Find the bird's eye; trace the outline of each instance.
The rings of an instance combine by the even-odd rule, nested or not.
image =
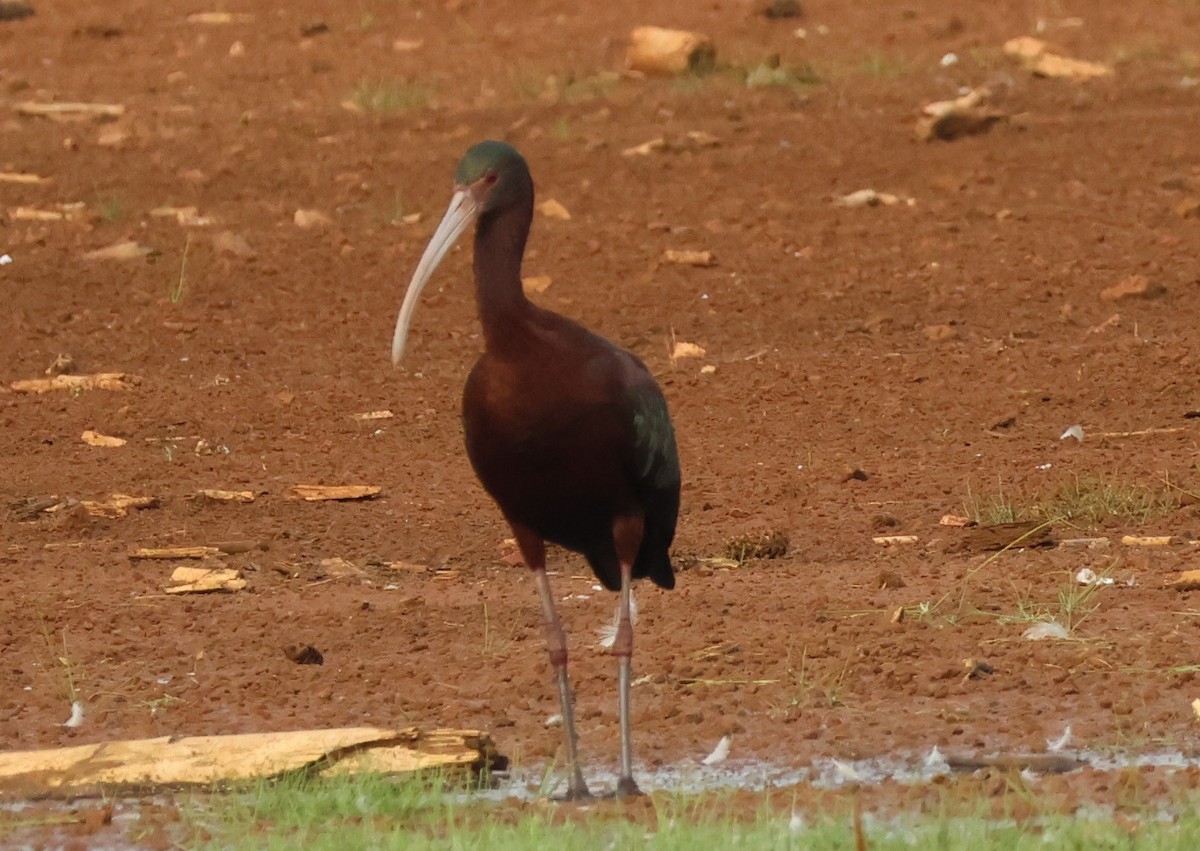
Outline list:
[[[493,172],[489,172],[484,175],[483,182],[487,185],[492,185],[497,181],[498,177],[497,173]]]

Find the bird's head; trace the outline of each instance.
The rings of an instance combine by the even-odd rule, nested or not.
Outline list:
[[[526,162],[517,150],[504,142],[487,140],[470,147],[456,168],[454,192],[447,211],[430,240],[417,266],[398,315],[393,339],[392,360],[395,366],[401,360],[412,314],[423,288],[441,261],[465,231],[482,216],[507,208],[523,200],[532,201],[533,186]]]

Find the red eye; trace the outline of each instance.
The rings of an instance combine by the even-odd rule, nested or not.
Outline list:
[[[498,179],[498,175],[494,172],[488,172],[484,177],[484,183],[487,185],[491,185],[495,183]]]

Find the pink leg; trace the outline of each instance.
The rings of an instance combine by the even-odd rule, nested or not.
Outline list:
[[[566,637],[555,607],[545,567],[545,543],[530,530],[514,525],[513,531],[525,562],[533,570],[543,611],[548,654],[556,675],[561,707],[562,722],[565,732],[568,759],[569,781],[566,796],[568,800],[586,799],[591,797],[582,775],[567,667],[568,655]]]
[[[613,534],[621,572],[621,581],[617,630],[612,652],[618,661],[619,716],[621,745],[619,775],[616,793],[618,797],[639,795],[643,794],[632,777],[632,739],[630,715],[630,686],[633,645],[633,632],[630,603],[633,565],[640,545],[644,527],[642,516],[618,518],[615,522]]]

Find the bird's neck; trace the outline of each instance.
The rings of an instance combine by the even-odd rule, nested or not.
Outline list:
[[[532,215],[532,203],[528,205],[517,205],[485,214],[479,219],[476,230],[474,253],[474,269],[476,284],[476,296],[482,327],[490,350],[502,346],[506,339],[518,331],[522,317],[529,311],[531,304],[525,297],[521,281],[521,266]]]

